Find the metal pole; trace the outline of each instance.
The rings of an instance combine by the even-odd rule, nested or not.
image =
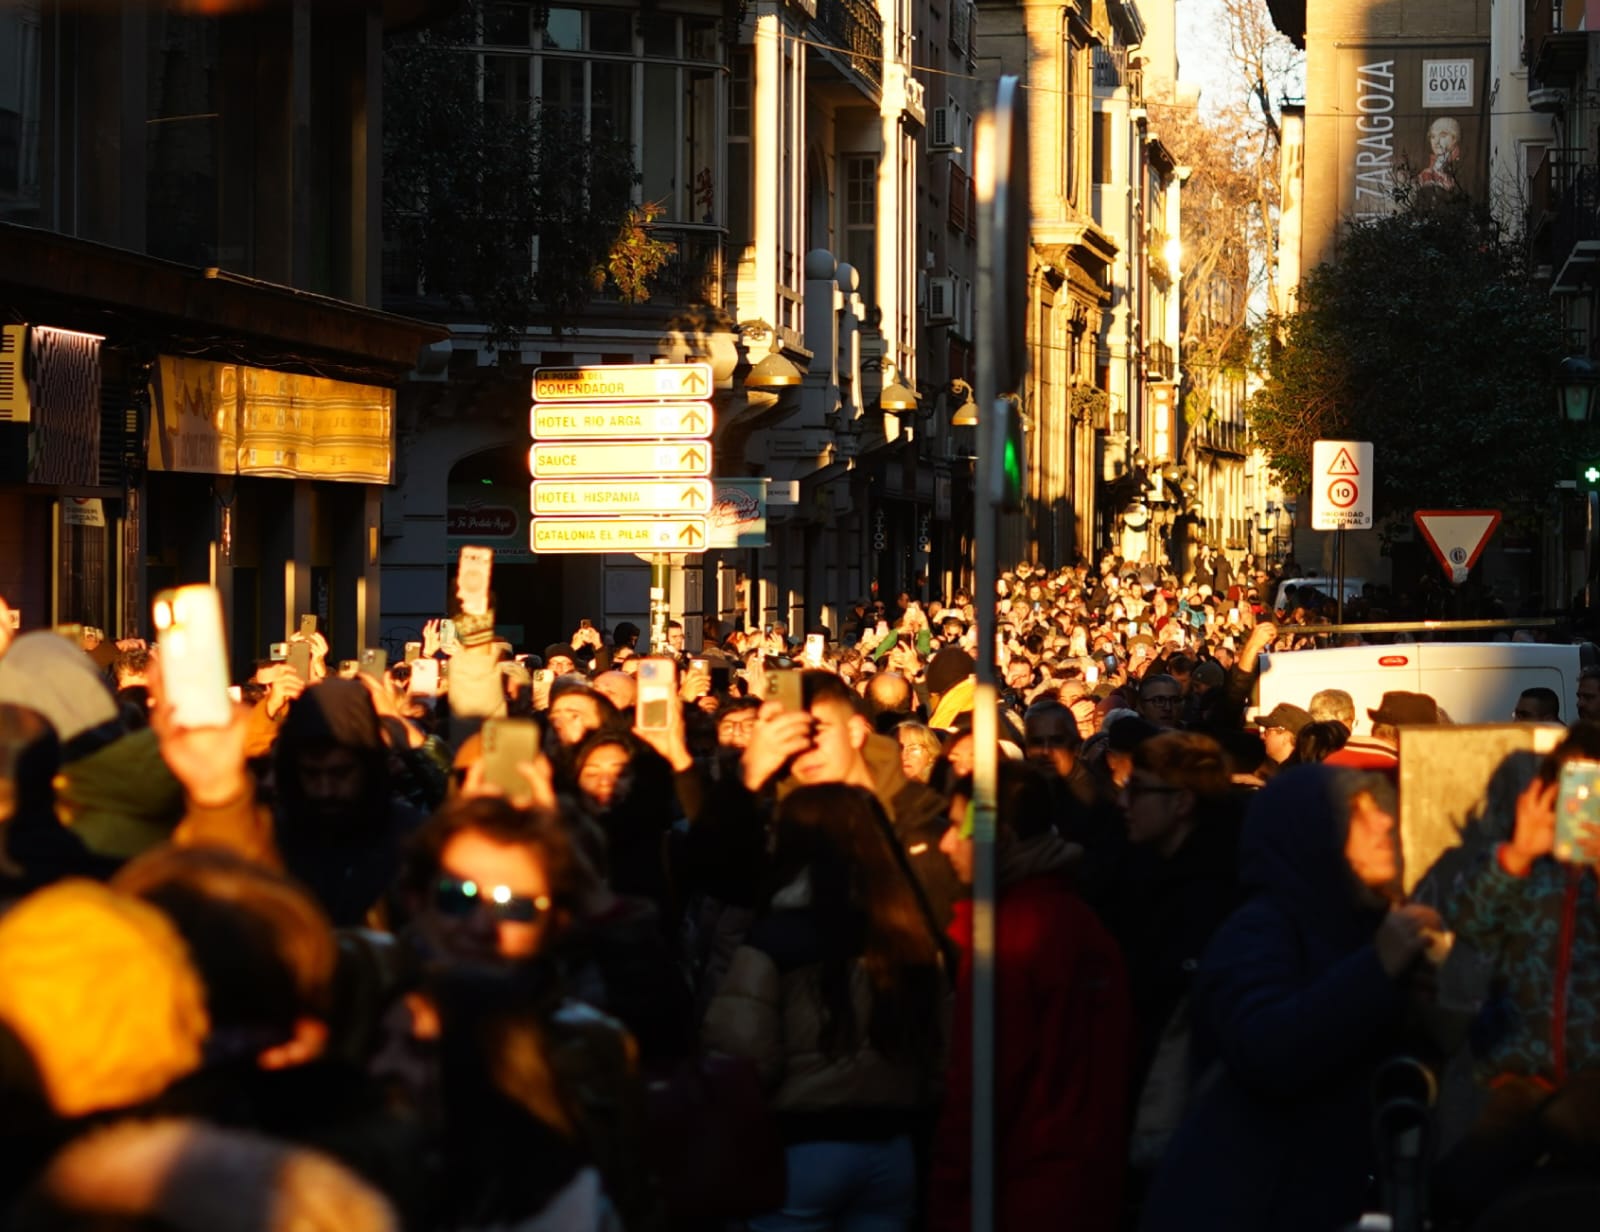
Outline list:
[[[658,553],[651,557],[650,610],[649,652],[653,654],[667,653],[667,624],[670,617],[670,556]]]
[[[1007,408],[999,401],[999,358],[991,322],[985,321],[977,337],[975,394],[980,416],[975,471],[974,598],[978,628],[977,681],[973,712],[974,756],[974,851],[971,1026],[972,1056],[971,1226],[974,1232],[990,1232],[994,1225],[995,1197],[995,928],[996,876],[995,843],[998,765],[998,725],[995,656],[999,515],[996,477],[1002,462]],[[1000,154],[995,109],[987,109],[980,118],[976,142],[978,233],[977,298],[979,314],[1002,314],[1005,309],[997,289],[996,194]],[[1011,236],[1008,242],[1023,243],[1023,237]]]
[[[1345,529],[1341,526],[1336,531],[1336,620],[1341,625],[1344,621],[1345,579]]]

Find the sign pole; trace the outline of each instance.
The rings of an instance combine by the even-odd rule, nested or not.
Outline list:
[[[1336,619],[1339,624],[1344,624],[1345,584],[1346,565],[1345,556],[1345,529],[1341,526],[1336,532]]]
[[[657,552],[651,556],[650,608],[650,628],[649,645],[651,654],[668,654],[667,639],[667,624],[670,618],[670,581],[671,571],[670,556]]]
[[[996,677],[996,614],[1000,516],[1008,501],[1006,462],[1011,406],[999,395],[1020,388],[1026,371],[1028,229],[1030,224],[1026,105],[1017,76],[1005,75],[998,81],[994,105],[980,116],[975,141],[978,230],[977,290],[980,319],[976,352],[976,399],[979,407],[978,456],[975,467],[974,594],[978,627],[977,681],[973,711],[974,759],[974,855],[971,1009],[972,1068],[971,1223],[974,1232],[992,1232],[995,1218],[996,1095],[995,1014],[997,889],[996,841],[999,757],[998,687]]]

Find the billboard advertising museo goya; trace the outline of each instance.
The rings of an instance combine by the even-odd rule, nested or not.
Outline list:
[[[1347,221],[1369,220],[1395,212],[1406,189],[1422,194],[1459,189],[1479,202],[1487,198],[1489,157],[1488,82],[1489,46],[1485,43],[1456,43],[1413,46],[1391,44],[1343,47],[1338,48],[1340,218]]]

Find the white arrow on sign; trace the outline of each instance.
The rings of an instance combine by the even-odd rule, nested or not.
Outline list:
[[[632,480],[616,481],[594,480],[540,480],[531,485],[531,510],[536,515],[561,515],[574,516],[604,514],[707,514],[712,506],[712,482],[704,479]]]
[[[534,479],[569,478],[663,478],[673,476],[701,477],[711,475],[712,451],[708,444],[696,440],[673,444],[639,443],[538,443],[530,450],[530,473]]]
[[[710,437],[714,424],[712,408],[708,402],[688,403],[627,403],[590,405],[566,403],[537,403],[530,410],[530,433],[537,440],[596,439],[635,439],[653,437],[689,439],[704,439]]]
[[[536,554],[569,553],[644,552],[703,552],[707,547],[708,527],[705,517],[627,518],[562,518],[535,518],[531,524],[531,546]]]

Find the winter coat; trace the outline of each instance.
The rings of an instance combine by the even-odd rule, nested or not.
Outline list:
[[[1600,883],[1590,866],[1564,864],[1548,856],[1535,861],[1527,876],[1518,878],[1505,871],[1495,848],[1467,879],[1447,905],[1447,918],[1457,937],[1494,960],[1498,991],[1483,1036],[1480,1071],[1486,1079],[1506,1073],[1564,1083],[1570,1073],[1600,1065]]]
[[[930,787],[904,775],[898,742],[894,738],[873,734],[861,751],[874,781],[873,792],[888,814],[895,834],[925,898],[937,929],[948,929],[955,903],[967,895],[939,846],[948,825],[948,801]]]
[[[996,1228],[1006,1232],[1051,1228],[1098,1232],[1118,1227],[1126,1145],[1130,1013],[1124,964],[1114,942],[1059,870],[1039,873],[1002,886],[997,904],[996,993]],[[962,1232],[970,1226],[972,1049],[972,902],[958,902],[951,933],[962,950],[943,1107],[934,1142],[929,1209],[933,1232]]]
[[[871,978],[858,961],[850,965],[850,994],[857,1028],[854,1038],[830,1053],[822,1042],[828,1015],[821,988],[822,939],[808,909],[805,882],[798,881],[774,898],[774,910],[751,930],[709,1006],[701,1031],[702,1043],[711,1051],[754,1061],[789,1141],[865,1141],[892,1138],[912,1130],[917,1112],[931,1102],[935,1076],[932,1067],[886,1056],[872,1046],[865,1029],[874,1005]]]
[[[1223,925],[1205,955],[1193,994],[1197,1051],[1217,1053],[1220,1066],[1201,1083],[1201,1095],[1171,1144],[1145,1208],[1143,1232],[1267,1232],[1332,1232],[1359,1216],[1371,1166],[1370,1081],[1374,1068],[1391,1050],[1401,999],[1378,959],[1373,939],[1384,910],[1359,905],[1344,855],[1350,796],[1361,778],[1313,764],[1289,769],[1252,800],[1241,845],[1241,880],[1253,896]]]
[[[124,734],[90,753],[64,765],[58,785],[60,815],[91,850],[101,855],[129,859],[167,840],[184,812],[184,793],[162,758],[155,734],[150,728]]]
[[[1137,1037],[1135,1080],[1140,1079],[1154,1057],[1164,1026],[1188,994],[1208,943],[1241,902],[1238,884],[1239,802],[1232,797],[1203,809],[1197,824],[1177,851],[1165,859],[1148,849],[1130,850],[1122,888],[1113,903],[1112,924],[1127,961]]]

